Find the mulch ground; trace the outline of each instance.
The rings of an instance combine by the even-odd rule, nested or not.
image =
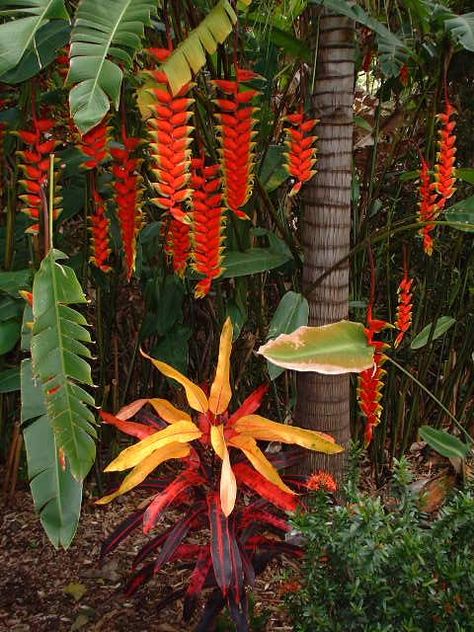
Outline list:
[[[138,499],[131,494],[104,507],[95,506],[91,500],[85,501],[77,536],[69,549],[56,551],[46,538],[34,511],[28,489],[17,491],[12,504],[2,508],[0,531],[0,629],[11,632],[58,632],[78,630],[100,632],[185,632],[194,628],[182,621],[182,602],[177,602],[158,611],[156,605],[167,593],[183,585],[189,571],[179,571],[171,564],[131,598],[126,598],[120,590],[128,576],[132,559],[145,538],[142,534],[131,535],[100,567],[98,562],[101,543],[119,522],[136,508]],[[285,614],[282,597],[288,572],[294,563],[290,560],[274,562],[257,581],[254,593],[253,613],[256,621],[267,620],[254,629],[276,632],[290,632],[292,628]],[[232,628],[223,624],[220,631]]]

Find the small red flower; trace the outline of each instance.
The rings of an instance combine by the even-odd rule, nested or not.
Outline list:
[[[105,211],[105,202],[98,192],[94,190],[93,195],[94,210],[91,216],[91,224],[92,242],[91,246],[93,255],[92,253],[90,260],[95,266],[104,272],[108,272],[112,269],[107,263],[107,259],[111,251],[110,246],[110,240],[109,233],[110,221],[107,217]]]
[[[193,226],[192,233],[194,269],[205,277],[196,284],[195,295],[198,299],[208,294],[211,287],[212,280],[220,276],[223,271],[222,262],[224,218],[223,197],[221,190],[221,180],[219,176],[219,165],[205,166],[203,159],[194,159],[192,164],[193,170],[191,183],[194,189],[192,203]]]
[[[399,333],[394,342],[394,347],[398,347],[402,341],[405,335],[410,328],[412,323],[413,301],[413,297],[412,288],[414,280],[409,278],[407,268],[405,268],[404,275],[398,289],[398,305],[395,326]]]
[[[236,216],[242,219],[249,219],[242,209],[251,196],[253,187],[255,156],[253,139],[256,133],[254,129],[256,123],[255,114],[258,109],[251,105],[252,99],[260,93],[255,90],[243,90],[243,83],[257,77],[253,71],[237,69],[235,80],[214,80],[214,84],[225,96],[215,100],[219,110],[216,114],[216,118],[219,124],[217,128],[219,136],[220,147],[219,152],[223,177],[224,199],[227,206]]]
[[[123,148],[111,148],[110,152],[114,160],[112,171],[115,178],[114,182],[115,200],[120,227],[128,281],[130,279],[135,267],[137,237],[143,223],[143,218],[140,206],[142,191],[141,183],[142,179],[138,172],[141,161],[137,158],[133,158],[132,154],[141,142],[141,138],[131,138],[123,131],[122,138]]]
[[[322,470],[318,470],[309,477],[306,482],[306,486],[308,490],[313,491],[324,490],[333,493],[337,492],[337,484],[335,480],[329,473]]]
[[[285,167],[289,173],[296,181],[289,193],[290,196],[296,195],[300,190],[303,184],[309,180],[317,172],[313,168],[317,160],[316,155],[317,150],[315,146],[316,136],[312,134],[314,128],[318,121],[317,119],[307,119],[304,112],[301,108],[299,112],[287,116],[286,119],[290,125],[287,129],[287,143],[288,152],[284,154],[286,159]]]

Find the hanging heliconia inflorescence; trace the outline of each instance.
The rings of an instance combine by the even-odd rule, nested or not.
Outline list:
[[[364,438],[365,446],[369,445],[372,441],[374,428],[380,423],[382,408],[380,401],[382,397],[383,382],[383,378],[386,373],[382,366],[386,358],[383,350],[388,347],[384,342],[374,339],[375,334],[379,333],[388,326],[387,322],[383,320],[372,319],[372,307],[369,305],[367,316],[367,326],[365,330],[368,339],[368,343],[374,348],[374,355],[373,366],[361,372],[358,378],[358,386],[357,393],[359,406],[366,419]]]
[[[193,248],[192,253],[194,269],[205,277],[198,282],[195,289],[196,298],[204,297],[209,293],[213,279],[218,278],[223,272],[222,261],[224,218],[223,195],[221,191],[220,165],[205,166],[203,158],[193,159],[192,183],[193,191],[192,205],[193,211],[192,236]]]
[[[191,248],[190,227],[189,222],[178,220],[170,216],[168,225],[165,230],[165,244],[164,248],[165,252],[171,259],[174,272],[183,278],[187,268]]]
[[[286,121],[290,124],[287,128],[287,138],[286,142],[287,148],[284,165],[290,176],[296,180],[289,194],[291,196],[296,195],[300,190],[303,184],[309,180],[316,172],[314,166],[317,160],[316,155],[317,151],[315,144],[317,137],[313,132],[318,120],[307,118],[302,108],[296,113],[286,116]]]
[[[190,177],[192,132],[194,128],[188,124],[192,114],[190,108],[194,100],[187,96],[193,84],[186,84],[177,94],[173,96],[166,74],[159,70],[149,72],[158,85],[148,90],[154,98],[154,103],[149,107],[153,114],[147,121],[150,135],[154,141],[150,144],[155,165],[153,173],[156,178],[154,187],[159,195],[151,200],[159,207],[167,212],[178,221],[187,221],[188,217],[184,209],[185,202],[191,198],[192,191],[188,186]],[[166,49],[150,49],[150,53],[160,62],[165,61],[172,51]]]
[[[413,295],[412,288],[414,279],[409,277],[407,266],[405,264],[404,275],[398,289],[398,303],[396,316],[395,327],[399,332],[394,342],[394,346],[398,347],[403,340],[406,334],[410,328],[412,323],[413,303]]]
[[[5,140],[5,134],[7,127],[6,123],[0,120],[0,197],[3,192],[4,170],[5,148],[4,144]],[[0,112],[7,103],[5,99],[0,99]]]
[[[106,215],[106,205],[104,200],[98,191],[94,190],[92,194],[93,207],[93,211],[90,217],[91,243],[91,248],[92,252],[90,260],[97,268],[104,272],[109,272],[111,269],[107,262],[108,257],[111,251],[110,244],[110,221]]]
[[[252,99],[260,93],[256,90],[243,88],[244,83],[258,77],[256,73],[248,70],[236,69],[236,80],[213,80],[214,85],[224,94],[223,98],[216,99],[218,110],[215,117],[219,123],[217,127],[220,146],[219,152],[223,179],[225,204],[238,218],[249,219],[242,209],[251,196],[253,187],[255,158],[254,143],[253,139],[256,134],[254,129],[256,122],[255,114],[259,109],[251,105]]]
[[[429,222],[418,231],[423,236],[423,247],[426,254],[431,255],[433,251],[433,241],[432,232],[435,226],[433,222],[445,207],[448,199],[452,196],[455,191],[456,176],[455,171],[455,159],[456,153],[454,129],[456,124],[452,117],[457,112],[447,99],[445,111],[437,116],[442,125],[439,134],[437,162],[434,168],[434,182],[431,181],[429,165],[425,159],[421,159],[422,164],[420,174],[420,198],[418,218],[422,222]]]
[[[86,155],[87,159],[83,163],[83,167],[87,169],[95,169],[109,156],[109,131],[110,129],[107,124],[107,120],[105,119],[88,132],[82,136],[79,146],[82,153]]]
[[[25,232],[38,235],[40,227],[40,217],[47,207],[48,201],[49,172],[50,168],[50,156],[60,142],[52,137],[52,131],[55,124],[54,120],[47,118],[37,118],[33,113],[32,129],[17,131],[18,136],[25,144],[25,148],[18,153],[22,161],[20,168],[24,174],[24,179],[19,180],[26,192],[19,197],[25,205],[21,210],[34,222]],[[54,210],[54,219],[56,219],[60,211]]]
[[[117,214],[119,222],[128,280],[130,280],[135,267],[137,237],[143,223],[143,218],[140,206],[142,194],[142,179],[138,172],[142,160],[131,156],[141,142],[140,138],[127,137],[125,130],[123,130],[122,137],[123,148],[116,147],[109,149],[114,161],[112,171],[114,178],[115,201]]]

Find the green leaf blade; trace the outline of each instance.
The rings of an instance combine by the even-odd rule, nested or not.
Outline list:
[[[470,451],[470,446],[466,445],[458,438],[443,430],[433,428],[425,425],[420,427],[419,432],[421,437],[430,447],[443,456],[450,458],[459,458],[464,459]]]

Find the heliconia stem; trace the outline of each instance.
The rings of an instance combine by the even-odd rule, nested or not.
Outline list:
[[[112,269],[106,262],[111,251],[110,246],[110,238],[109,234],[110,222],[105,213],[105,201],[95,189],[92,196],[94,207],[91,217],[91,222],[92,244],[91,242],[92,254],[89,260],[98,268],[104,272],[108,272]]]
[[[81,152],[87,156],[87,160],[84,161],[83,166],[87,169],[95,169],[108,157],[109,129],[106,118],[102,122],[97,125],[91,130],[82,136],[79,146]]]
[[[447,201],[454,193],[456,180],[455,169],[455,157],[456,153],[454,129],[456,124],[452,117],[457,112],[447,99],[446,102],[445,111],[436,117],[443,123],[439,132],[437,163],[434,168],[434,181],[431,183],[429,166],[425,159],[421,158],[420,185],[420,197],[418,219],[423,222],[429,222],[418,231],[423,236],[423,247],[426,254],[432,255],[434,242],[432,235],[435,225],[431,220],[436,220],[440,212],[445,208]]]
[[[141,161],[137,158],[132,158],[132,152],[140,145],[141,139],[128,137],[123,130],[122,138],[123,148],[111,148],[110,152],[115,162],[111,170],[115,178],[114,184],[116,209],[120,227],[128,280],[130,280],[135,268],[137,238],[143,224],[143,218],[140,206],[142,194],[142,179],[138,172]]]
[[[221,191],[221,180],[219,176],[220,165],[205,166],[203,159],[193,159],[192,164],[193,169],[192,174],[193,197],[192,204],[193,211],[192,238],[193,248],[192,253],[194,270],[206,277],[197,283],[195,290],[196,299],[205,296],[210,292],[212,280],[220,276],[223,271],[222,262],[224,218],[223,195]]]
[[[252,99],[260,93],[256,90],[242,90],[243,84],[248,81],[257,77],[252,71],[237,69],[235,80],[214,80],[214,85],[224,94],[224,98],[219,98],[215,101],[218,107],[216,118],[219,123],[217,127],[220,146],[219,153],[223,179],[225,204],[236,216],[242,219],[249,219],[242,209],[252,194],[254,175],[255,156],[253,139],[256,134],[254,128],[256,124],[255,114],[259,109],[251,105]]]
[[[394,342],[394,347],[398,347],[403,340],[405,335],[411,326],[413,309],[413,297],[412,288],[414,280],[409,278],[407,266],[405,264],[404,275],[398,289],[398,302],[395,327],[399,332]]]
[[[28,130],[23,130],[16,132],[19,137],[25,144],[24,150],[18,153],[23,162],[20,167],[24,174],[24,179],[20,180],[25,193],[20,195],[20,199],[25,205],[21,210],[34,222],[25,232],[38,235],[40,228],[40,217],[47,201],[49,182],[50,156],[60,142],[50,137],[56,121],[46,118],[38,118],[33,114],[32,128]],[[53,216],[54,220],[59,214],[59,208]]]
[[[189,147],[192,142],[191,134],[194,128],[188,124],[192,116],[190,108],[194,100],[187,96],[193,84],[186,84],[177,95],[173,95],[166,74],[157,70],[150,72],[158,86],[149,90],[155,101],[151,108],[153,114],[148,120],[149,133],[153,140],[151,144],[152,155],[155,165],[153,173],[157,181],[153,184],[159,197],[151,199],[153,203],[179,221],[188,221],[188,216],[184,209],[185,202],[191,198],[192,191],[188,186],[190,176],[191,158],[191,151]],[[172,52],[167,49],[149,49],[153,56],[163,62]]]
[[[296,180],[290,191],[289,195],[294,196],[300,191],[303,184],[309,180],[316,172],[314,166],[317,160],[315,143],[318,137],[312,134],[318,119],[311,119],[307,118],[302,108],[298,112],[287,116],[286,120],[289,124],[286,131],[287,135],[286,145],[288,150],[284,155],[286,160],[284,165],[289,174]]]

